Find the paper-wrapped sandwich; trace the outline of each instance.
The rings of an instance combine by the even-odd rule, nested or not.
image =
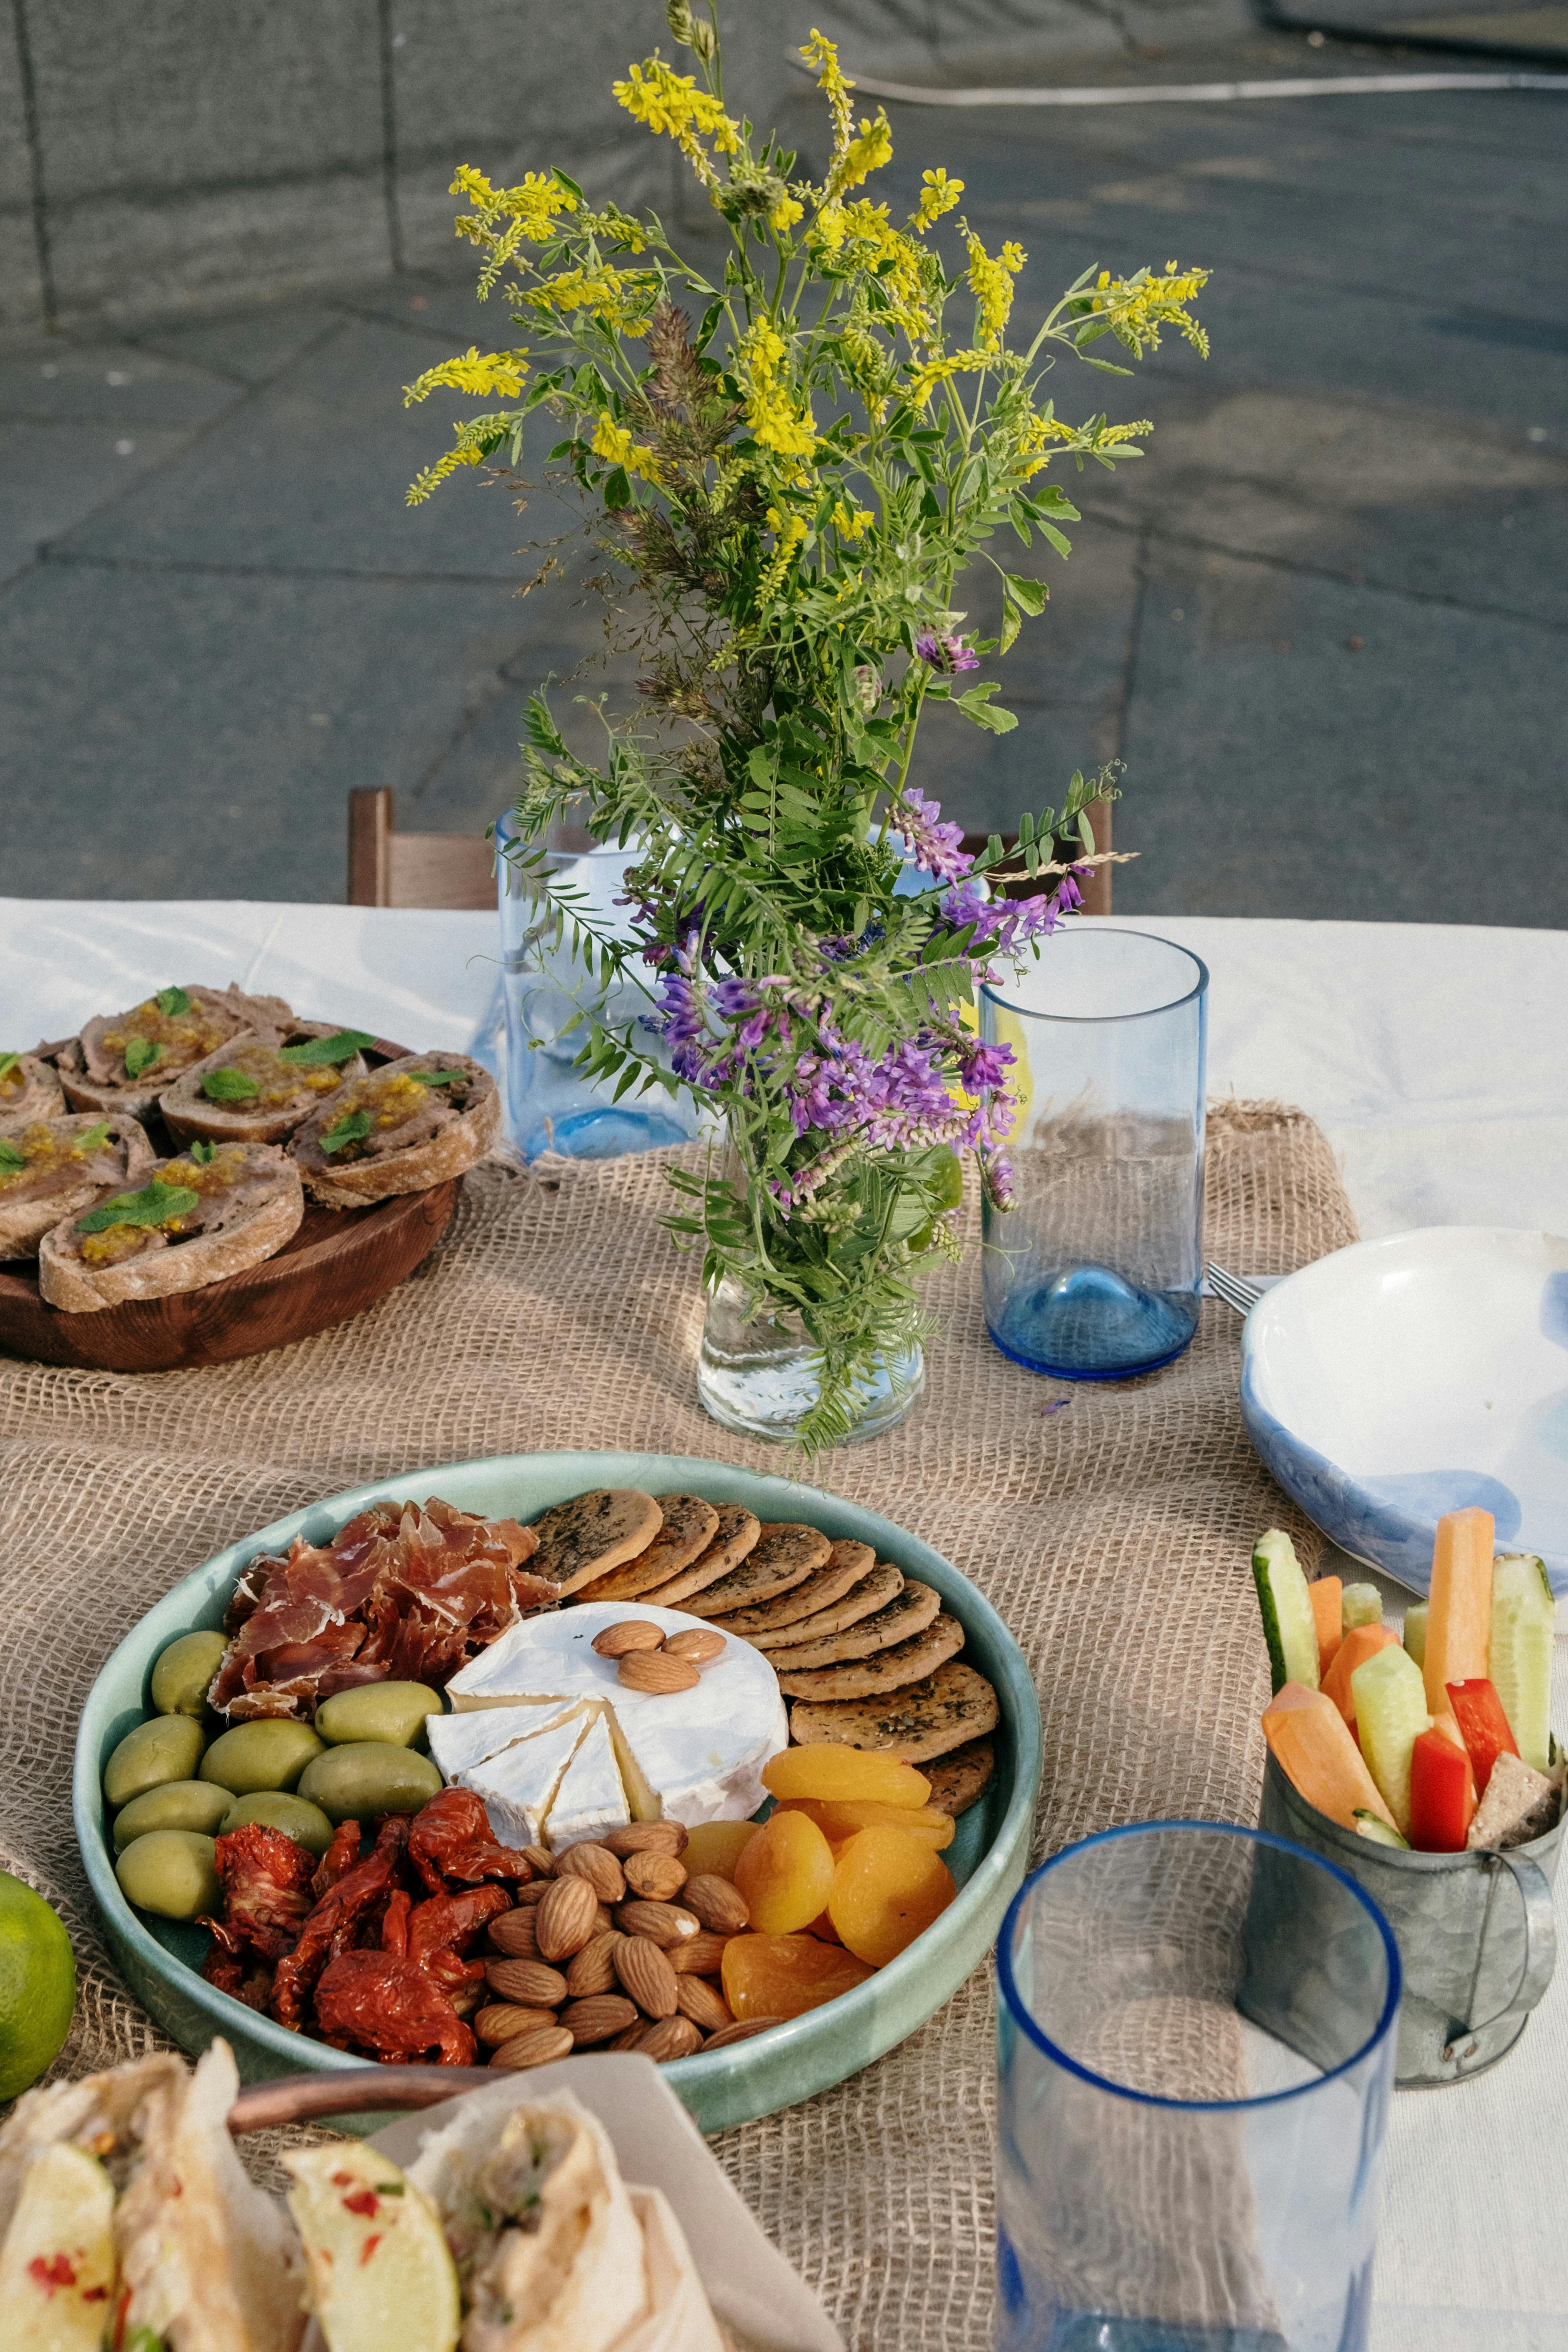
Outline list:
[[[0,1127],[45,1119],[59,1115],[67,1108],[57,1070],[47,1062],[36,1055],[16,1052],[0,1052]]]
[[[349,1208],[430,1186],[465,1172],[494,1143],[501,1124],[501,1100],[494,1080],[479,1063],[459,1055],[422,1054],[391,1061],[367,1077],[344,1087],[299,1129],[290,1146],[309,1193],[329,1206]]]
[[[299,2243],[284,2212],[245,2175],[226,2126],[239,2084],[231,2051],[218,2040],[191,2074],[174,2054],[150,2056],[114,2072],[26,2093],[0,2133],[0,2308],[7,2352],[96,2352],[106,2343],[142,2352],[295,2352],[304,2332]]]
[[[243,1031],[271,1038],[294,1024],[292,1009],[280,997],[248,995],[233,983],[224,992],[195,984],[167,986],[130,1011],[94,1017],[56,1058],[66,1099],[76,1108],[143,1116],[178,1076]]]
[[[85,1214],[69,1217],[48,1232],[39,1243],[39,1288],[47,1302],[68,1312],[91,1311],[109,1305],[195,1289],[273,1256],[300,1227],[304,1207],[298,1170],[279,1148],[262,1144],[197,1144],[186,1155],[153,1163],[140,1191],[106,1192]]]
[[[126,1117],[98,1118],[91,1114],[71,1114],[0,1128],[0,1259],[33,1256],[50,1230],[114,1192],[134,1189],[146,1181],[155,1162],[152,1144],[139,1123]]]

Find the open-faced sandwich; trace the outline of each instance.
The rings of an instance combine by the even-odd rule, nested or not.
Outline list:
[[[235,983],[222,991],[195,984],[166,987],[129,1011],[94,1017],[56,1058],[66,1099],[76,1108],[143,1116],[178,1076],[244,1031],[270,1038],[294,1025],[293,1011],[281,998],[246,994]]]
[[[194,1140],[280,1143],[312,1114],[326,1108],[343,1086],[368,1075],[362,1050],[374,1042],[366,1032],[336,1028],[329,1024],[291,1022],[282,1029],[263,1034],[241,1033],[187,1070],[159,1098],[159,1108],[172,1137],[180,1143]]]
[[[106,1186],[117,1191],[140,1186],[152,1171],[155,1153],[141,1125],[128,1117],[97,1118],[90,1114],[53,1115],[0,1128],[0,1259],[36,1256],[42,1238],[59,1223],[102,1199]]]
[[[64,1111],[66,1105],[58,1073],[50,1064],[33,1055],[5,1051],[0,1054],[0,1126],[47,1118]]]
[[[346,1084],[297,1129],[289,1148],[310,1197],[331,1207],[352,1208],[448,1181],[473,1167],[496,1139],[501,1124],[501,1102],[495,1080],[479,1063],[461,1055],[419,1054],[389,1062],[367,1076]]]
[[[195,1289],[275,1255],[299,1228],[304,1207],[298,1170],[279,1148],[271,1145],[195,1142],[187,1155],[153,1163],[140,1190],[105,1192],[89,1211],[55,1224],[39,1244],[39,1287],[45,1301],[68,1312],[93,1311],[108,1305]]]

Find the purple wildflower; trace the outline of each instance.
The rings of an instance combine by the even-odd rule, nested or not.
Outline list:
[[[899,825],[911,850],[916,863],[939,881],[950,885],[961,882],[972,870],[973,858],[963,850],[963,828],[955,823],[940,823],[941,806],[912,789],[905,789],[897,810]]]
[[[980,1160],[982,1180],[986,1195],[994,1207],[1000,1211],[1011,1210],[1016,1204],[1013,1173],[1009,1160],[1005,1154],[994,1151],[981,1151]]]
[[[998,1047],[977,1045],[964,1054],[961,1062],[961,1078],[964,1090],[973,1095],[1006,1087],[1015,1060],[1012,1049],[1005,1045]]]
[[[948,675],[975,669],[980,666],[979,656],[954,633],[939,637],[933,631],[928,630],[916,635],[915,650],[918,656],[934,669]]]

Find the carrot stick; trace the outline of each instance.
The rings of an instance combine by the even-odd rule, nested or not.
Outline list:
[[[1319,1579],[1308,1587],[1316,1627],[1319,1650],[1320,1685],[1343,1639],[1342,1617],[1342,1580],[1335,1575]]]
[[[1428,1712],[1434,1716],[1448,1713],[1447,1685],[1489,1677],[1489,1640],[1492,1592],[1494,1523],[1490,1513],[1473,1507],[1447,1514],[1438,1521],[1435,1546],[1426,1639],[1423,1669]]]
[[[1322,1677],[1322,1692],[1331,1699],[1348,1726],[1355,1723],[1355,1709],[1350,1681],[1358,1665],[1399,1637],[1389,1627],[1380,1624],[1356,1628],[1345,1635],[1327,1675]]]
[[[1324,1692],[1311,1693],[1300,1685],[1286,1685],[1261,1718],[1271,1752],[1300,1796],[1325,1815],[1353,1833],[1357,1811],[1371,1811],[1393,1829],[1396,1825],[1339,1709]]]

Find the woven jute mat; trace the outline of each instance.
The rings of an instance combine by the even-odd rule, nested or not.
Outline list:
[[[309,1342],[222,1369],[151,1376],[100,1375],[0,1360],[0,1861],[53,1901],[74,1935],[81,1978],[77,2020],[56,2072],[75,2075],[158,2046],[158,2034],[107,1965],[71,1830],[68,1776],[77,1715],[100,1664],[122,1634],[184,1574],[246,1531],[360,1481],[494,1453],[591,1447],[662,1451],[804,1475],[909,1527],[973,1580],[1003,1614],[1033,1667],[1046,1720],[1037,1855],[1096,1828],[1152,1816],[1255,1819],[1267,1678],[1247,1570],[1252,1537],[1270,1522],[1289,1526],[1310,1563],[1321,1542],[1268,1480],[1247,1441],[1237,1405],[1238,1322],[1226,1306],[1206,1302],[1195,1343],[1173,1366],[1137,1382],[1068,1387],[1026,1374],[988,1343],[980,1312],[976,1254],[931,1286],[941,1323],[923,1401],[906,1424],[872,1444],[834,1452],[811,1471],[719,1429],[696,1403],[693,1370],[703,1310],[697,1267],[659,1228],[671,1202],[658,1154],[600,1163],[487,1164],[471,1176],[448,1239],[411,1280],[367,1315]],[[722,2135],[714,2149],[764,2227],[821,2296],[857,2352],[983,2352],[992,2305],[992,2022],[989,1971],[983,1969],[914,2037],[858,2077],[783,2114]],[[1274,1105],[1231,1103],[1210,1115],[1206,1250],[1237,1271],[1285,1273],[1356,1238],[1327,1142],[1305,1117]]]

